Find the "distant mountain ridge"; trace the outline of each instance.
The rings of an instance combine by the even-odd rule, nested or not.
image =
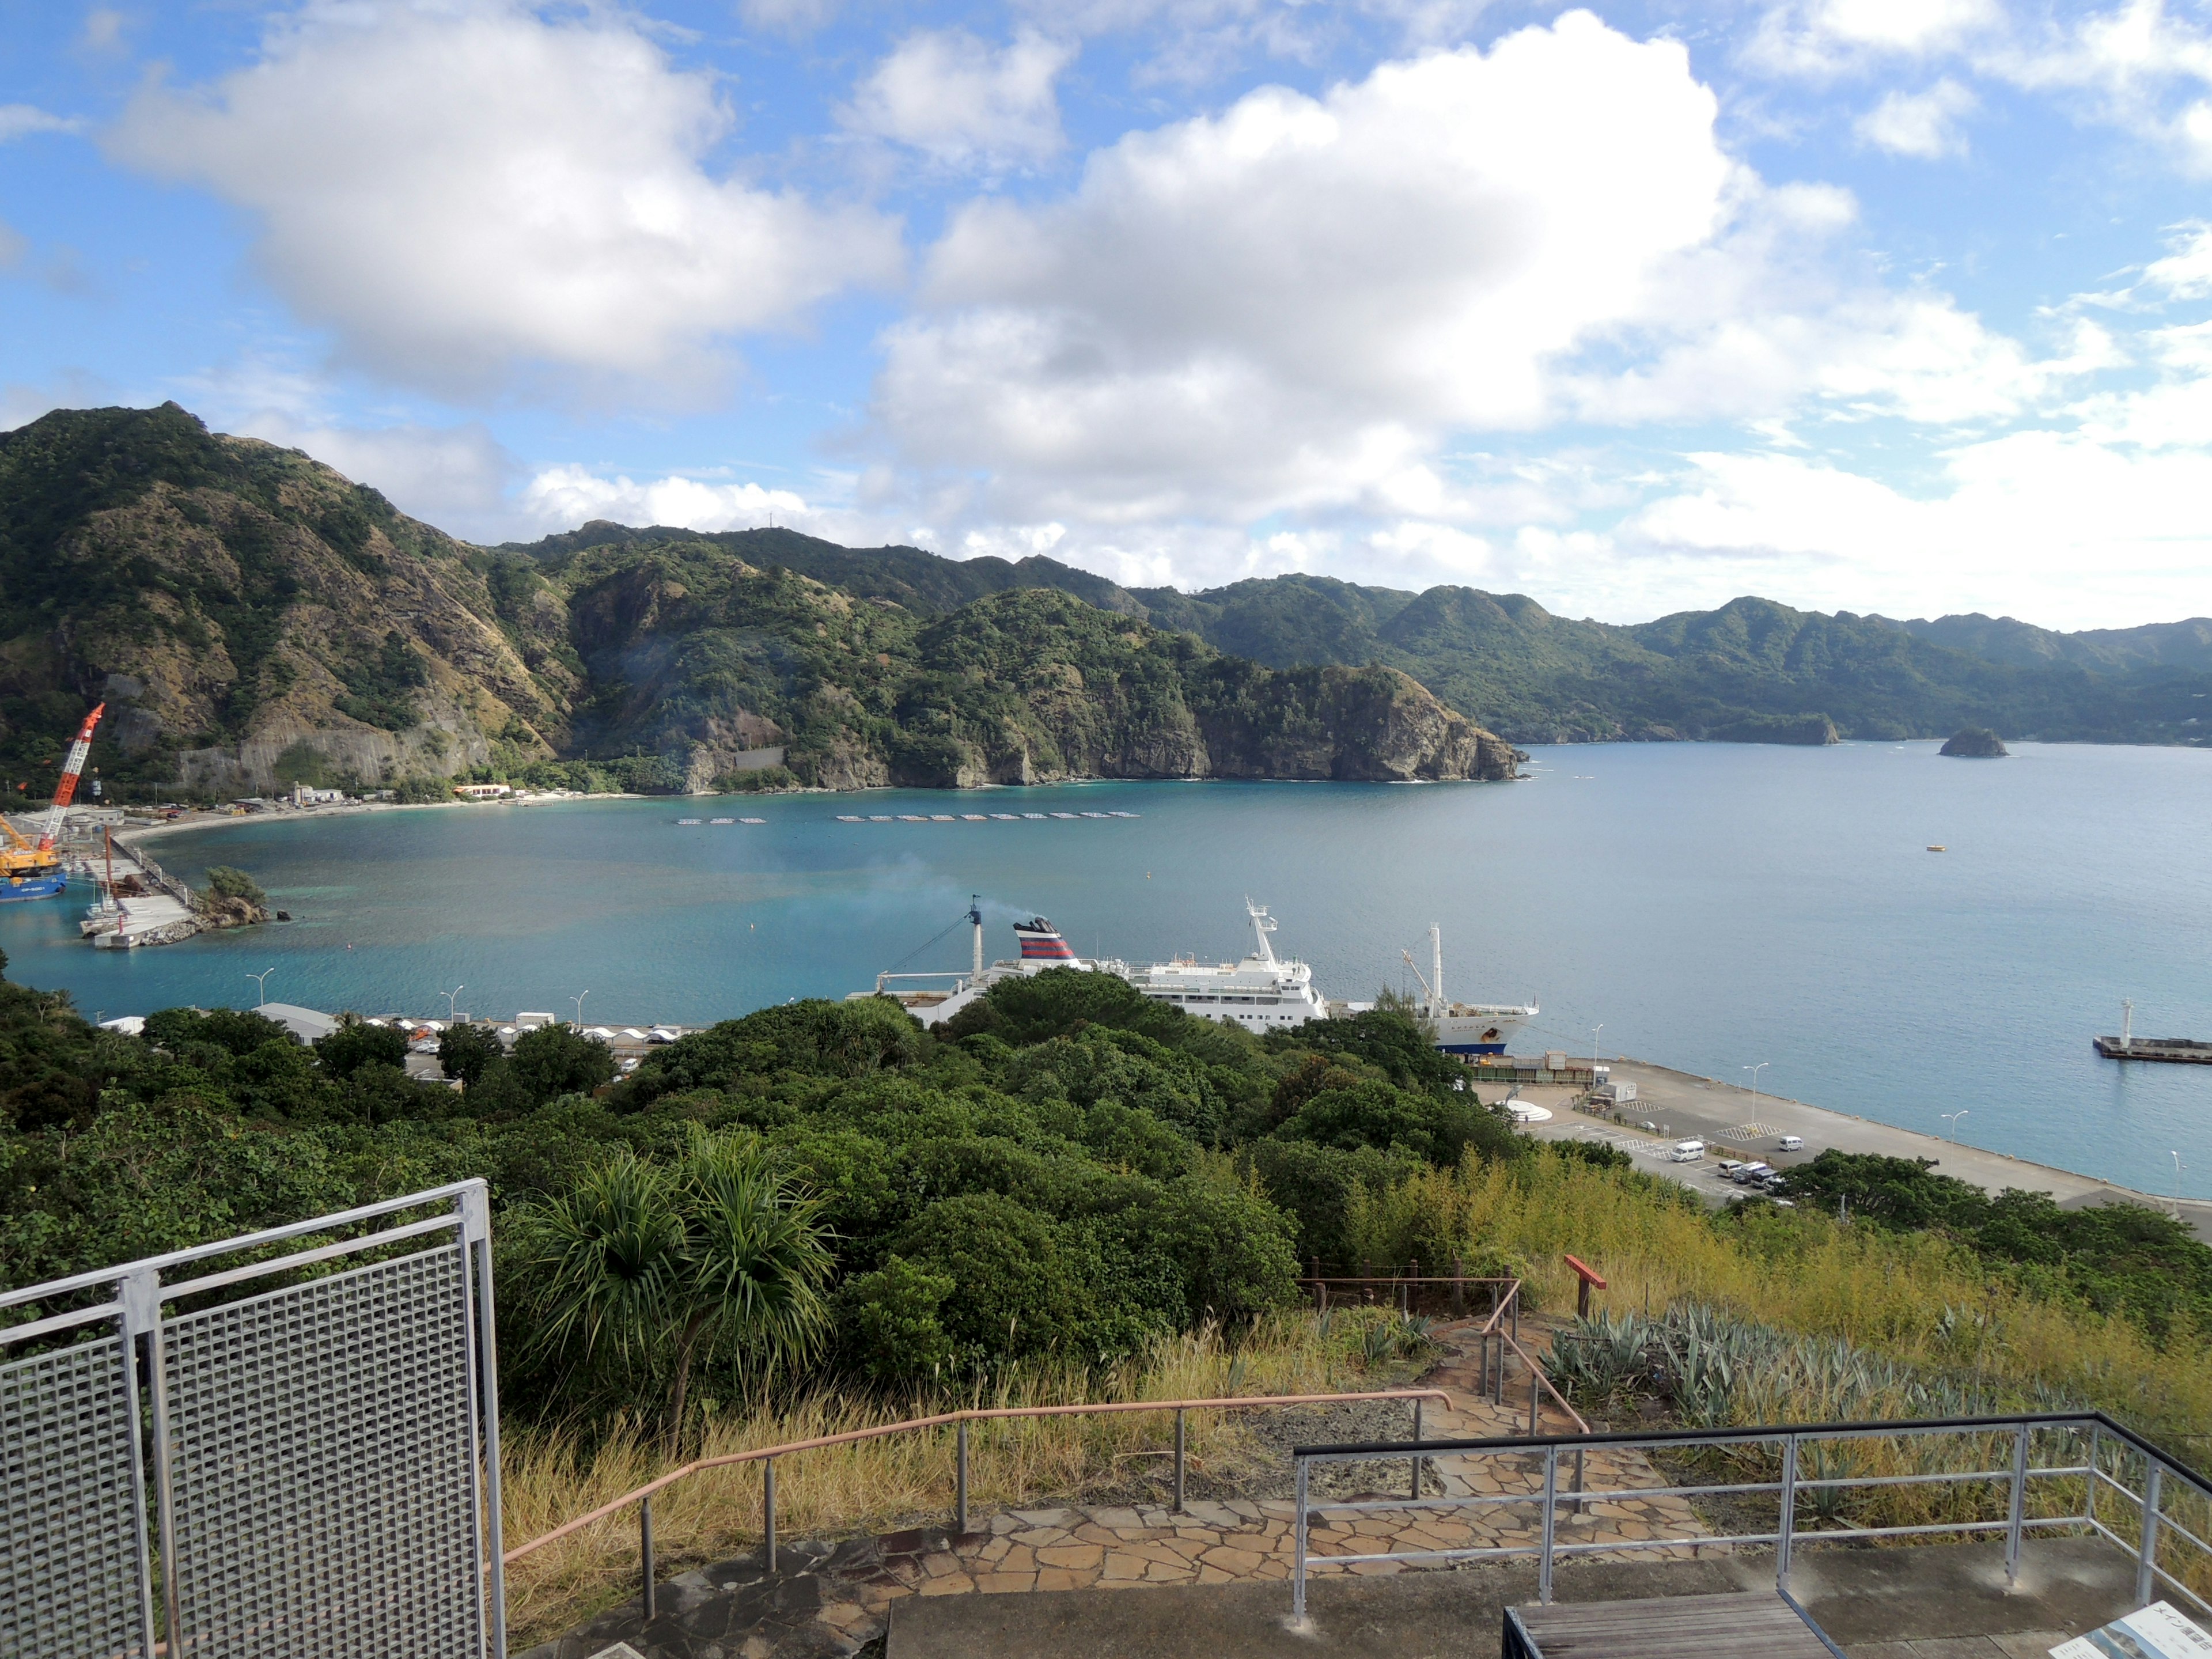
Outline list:
[[[1407,672],[1453,708],[1512,743],[1696,739],[1814,742],[1827,720],[1846,738],[1945,738],[1965,725],[1987,726],[2009,738],[2195,744],[2212,735],[2212,619],[2066,635],[1978,614],[1899,622],[1879,616],[1808,612],[1749,596],[1709,611],[1683,611],[1637,625],[1613,625],[1555,617],[1530,598],[1443,585],[1418,593],[1302,574],[1249,580],[1196,593],[1158,587],[1127,589],[1048,558],[951,560],[911,547],[851,550],[786,530],[725,532],[702,538],[688,532],[599,526],[507,550],[544,558],[592,540],[701,539],[915,610],[942,611],[986,592],[1050,586],[1269,666],[1378,664]]]
[[[33,800],[50,792],[65,739],[94,700],[107,703],[91,759],[111,795],[256,793],[295,782],[392,786],[424,799],[450,798],[442,781],[461,774],[598,787],[701,790],[786,781],[839,787],[896,783],[938,787],[1091,776],[1443,779],[1510,777],[1516,752],[1389,665],[1323,664],[1273,669],[1145,623],[1140,606],[1109,583],[1048,561],[951,562],[912,549],[858,552],[774,530],[728,538],[595,524],[522,550],[471,547],[419,522],[301,453],[219,434],[174,405],[56,412],[0,437],[0,776]]]

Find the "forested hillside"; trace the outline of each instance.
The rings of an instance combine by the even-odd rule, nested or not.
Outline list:
[[[738,540],[595,526],[522,551],[458,543],[298,453],[216,434],[172,404],[158,409],[59,411],[0,437],[0,776],[33,799],[51,790],[65,740],[92,702],[109,705],[91,756],[111,799],[218,798],[294,783],[390,786],[432,799],[459,775],[659,791],[775,783],[945,787],[1081,776],[1444,779],[1510,776],[1514,753],[1395,668],[1360,662],[1272,669],[1146,623],[1118,588],[1060,566],[959,565],[908,549],[863,555],[775,532]]]
[[[566,536],[505,550],[556,562],[585,547],[704,542],[924,614],[946,613],[985,595],[1030,588],[1057,588],[1097,607],[1198,636],[1217,650],[1269,666],[1385,665],[1409,674],[1449,707],[1511,742],[1707,739],[1817,743],[1831,721],[1842,736],[1877,739],[1945,736],[1968,723],[2043,740],[2191,744],[2212,738],[2212,620],[2067,635],[1978,615],[1899,623],[1878,616],[1807,612],[1754,597],[1625,627],[1553,616],[1534,599],[1447,585],[1417,593],[1301,574],[1250,580],[1194,593],[1168,588],[1126,589],[1049,558],[950,560],[912,548],[847,549],[781,529],[714,534],[594,524]]]

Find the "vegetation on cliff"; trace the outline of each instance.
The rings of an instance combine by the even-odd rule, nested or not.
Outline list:
[[[948,560],[913,548],[848,549],[781,529],[714,534],[597,524],[515,551],[555,560],[588,545],[707,540],[755,563],[771,562],[925,615],[950,611],[987,594],[1023,588],[1056,587],[1100,608],[1199,636],[1217,649],[1272,667],[1384,665],[1409,673],[1445,703],[1512,742],[1671,739],[1805,742],[1806,722],[1830,721],[1843,737],[1883,739],[1942,737],[1968,721],[2046,740],[2193,743],[2212,740],[2202,720],[2212,684],[2212,619],[2067,635],[1979,615],[1900,623],[1877,616],[1807,612],[1754,597],[1626,627],[1554,617],[1530,598],[1445,586],[1417,593],[1302,574],[1251,580],[1190,594],[1170,588],[1125,589],[1048,558]]]
[[[1940,752],[1943,756],[1959,757],[2006,757],[2009,752],[1997,734],[1985,727],[1968,726],[1962,728],[1945,742]]]
[[[594,526],[527,550],[474,549],[402,515],[380,496],[292,451],[216,434],[173,406],[58,412],[0,438],[0,767],[37,790],[49,786],[70,728],[94,698],[110,705],[93,751],[111,798],[229,795],[297,783],[391,787],[421,799],[453,775],[645,791],[900,782],[936,787],[1087,775],[1400,779],[1510,776],[1513,754],[1397,670],[1361,664],[1269,669],[1090,603],[1119,590],[1056,566],[1054,584],[1004,579],[912,551],[884,560],[811,543],[827,581],[709,538]]]

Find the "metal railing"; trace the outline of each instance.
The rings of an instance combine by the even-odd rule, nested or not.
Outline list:
[[[504,1652],[496,1375],[488,1190],[477,1179],[0,1294],[19,1322],[0,1329],[0,1465],[10,1471],[0,1517],[0,1653],[207,1654],[250,1659],[317,1650],[341,1626],[358,1644],[496,1658]],[[240,1540],[282,1539],[283,1548],[240,1549]]]
[[[1539,1561],[1539,1598],[1551,1601],[1555,1562],[1576,1555],[1713,1547],[1772,1547],[1778,1588],[1786,1594],[1798,1544],[2002,1534],[2008,1578],[2017,1579],[2023,1540],[2032,1532],[2069,1531],[2106,1537],[2136,1562],[2136,1602],[2147,1602],[2161,1583],[2211,1615],[2212,1603],[2186,1580],[2187,1569],[2212,1570],[2212,1482],[2100,1412],[1945,1419],[1480,1439],[1296,1448],[1293,1617],[1304,1618],[1309,1570],[1382,1562],[1432,1565],[1533,1557]],[[1459,1457],[1540,1461],[1540,1492],[1454,1495],[1426,1499],[1312,1502],[1308,1488],[1313,1466],[1418,1455],[1431,1462]],[[1378,1553],[1312,1555],[1309,1547],[1314,1517],[1383,1510],[1485,1513],[1514,1506],[1534,1506],[1537,1535],[1528,1542]],[[1772,1495],[1775,1517],[1771,1531],[1559,1541],[1557,1533],[1560,1504],[1714,1497],[1747,1498]],[[1911,1524],[1802,1527],[1799,1512],[1810,1495],[1915,1486],[1964,1487],[1974,1485],[2002,1492],[2004,1515]],[[1586,1453],[1746,1448],[1768,1451],[1779,1461],[1777,1479],[1583,1490],[1578,1474]],[[1801,1453],[1836,1443],[1880,1440],[1915,1443],[1942,1436],[1969,1437],[1969,1452],[2009,1442],[2004,1466],[1866,1475],[1804,1473]],[[2135,1510],[2130,1536],[2100,1518],[2099,1498],[2106,1492]],[[2031,1456],[2037,1436],[2061,1437],[2081,1458],[2037,1463]],[[1562,1495],[1559,1464],[1568,1452],[1578,1462],[1575,1490]],[[2140,1491],[2120,1478],[2133,1466],[2141,1468]],[[2185,1502],[2199,1531],[2174,1510]],[[2039,1485],[2050,1499],[2034,1502]]]
[[[1413,1407],[1413,1443],[1421,1443],[1422,1407],[1431,1401],[1449,1405],[1449,1395],[1440,1389],[1408,1389],[1377,1391],[1096,1403],[1018,1407],[971,1408],[693,1461],[506,1553],[507,1565],[635,1504],[639,1510],[640,1557],[643,1616],[657,1616],[652,1497],[693,1474],[755,1461],[763,1464],[763,1513],[764,1565],[774,1572],[777,1553],[775,1462],[778,1458],[820,1449],[953,1425],[957,1431],[953,1529],[964,1535],[969,1530],[969,1425],[987,1421],[1067,1416],[1172,1412],[1175,1416],[1173,1510],[1184,1510],[1188,1413],[1200,1410],[1240,1410],[1385,1401],[1408,1401]]]

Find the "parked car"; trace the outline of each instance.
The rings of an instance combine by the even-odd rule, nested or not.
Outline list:
[[[1772,1166],[1761,1162],[1744,1165],[1730,1177],[1740,1184],[1751,1185],[1761,1181],[1774,1172]]]
[[[1732,1177],[1735,1172],[1744,1167],[1744,1160],[1724,1159],[1718,1161],[1716,1166],[1717,1171],[1723,1176]]]

